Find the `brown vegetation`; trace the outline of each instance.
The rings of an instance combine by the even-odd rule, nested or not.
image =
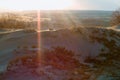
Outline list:
[[[0,28],[3,29],[29,29],[34,27],[37,23],[33,21],[28,20],[27,21],[25,17],[17,14],[9,13],[4,13],[0,15]]]
[[[111,23],[112,26],[116,25],[120,25],[120,8],[118,9],[117,10],[113,12],[112,16]]]
[[[12,71],[10,70],[14,71],[14,67],[18,67],[19,70],[19,66],[26,66],[28,68],[35,68],[39,67],[38,65],[40,64],[44,66],[50,65],[54,67],[55,68],[65,70],[71,70],[75,68],[79,67],[80,64],[79,61],[74,58],[74,54],[73,52],[61,47],[56,47],[54,48],[52,49],[54,50],[48,50],[43,53],[45,55],[42,55],[41,59],[38,59],[38,55],[36,54],[37,52],[36,53],[32,53],[37,55],[27,55],[20,57],[17,58],[9,62],[7,69],[8,71]]]

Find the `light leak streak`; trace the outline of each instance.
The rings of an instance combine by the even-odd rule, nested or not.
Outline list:
[[[37,17],[38,23],[37,24],[38,28],[37,28],[40,33],[40,25],[41,27],[40,20],[40,10],[38,10],[37,13]]]
[[[41,38],[40,29],[41,25],[40,18],[40,10],[38,10],[37,13],[37,42],[38,48],[37,59],[39,63],[41,60],[41,50],[40,52],[41,48],[40,50],[41,46]]]

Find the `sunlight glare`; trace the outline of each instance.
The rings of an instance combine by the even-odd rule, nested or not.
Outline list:
[[[5,0],[1,2],[4,4],[0,4],[2,5],[0,6],[8,9],[21,10],[57,10],[64,9],[68,9],[72,6],[73,2],[73,0]]]
[[[52,10],[63,9],[67,9],[72,5],[72,1],[70,0],[40,0],[39,4],[40,2],[40,4],[37,8],[37,9],[44,10]]]

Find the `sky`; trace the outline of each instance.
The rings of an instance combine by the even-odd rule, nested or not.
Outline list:
[[[77,10],[117,10],[115,9],[120,8],[120,0],[0,0],[0,9],[4,9],[15,10],[37,10],[35,9],[44,10],[53,10],[62,9],[62,10],[66,9],[70,10],[68,9]]]

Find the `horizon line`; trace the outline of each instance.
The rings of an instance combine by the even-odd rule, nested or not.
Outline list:
[[[0,8],[0,12],[15,12],[13,11],[17,12],[21,11],[19,12],[26,11],[116,11],[114,10],[110,10],[98,9],[99,10],[95,9],[62,9],[56,10],[58,9],[50,10],[39,10],[35,9],[31,10],[33,9],[29,10],[31,9],[26,10],[28,9],[24,10],[17,10],[13,9],[15,10],[11,9],[13,10],[7,9],[3,9],[1,10]]]

